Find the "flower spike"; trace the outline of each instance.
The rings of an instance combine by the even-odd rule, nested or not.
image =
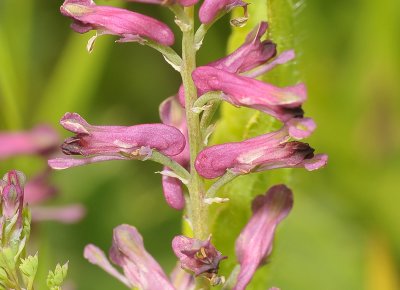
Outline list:
[[[284,185],[277,185],[270,188],[266,194],[256,197],[253,201],[252,205],[253,215],[250,220],[240,234],[236,241],[235,248],[236,255],[240,264],[240,271],[237,278],[237,282],[233,290],[244,290],[252,278],[257,268],[263,264],[272,250],[272,243],[277,225],[288,215],[293,205],[293,195],[291,190]]]
[[[228,169],[237,174],[246,174],[252,172],[256,172],[278,168],[288,168],[303,167],[309,170],[315,170],[325,165],[327,161],[327,156],[322,154],[320,155],[314,155],[314,149],[307,144],[296,141],[287,142],[291,138],[288,134],[289,130],[286,125],[281,130],[263,135],[240,142],[235,142],[222,144],[209,147],[200,152],[197,157],[195,162],[195,166],[198,173],[205,178],[212,179],[223,175]],[[309,119],[298,119],[299,122],[307,123]]]
[[[120,37],[119,42],[142,41],[146,39],[152,40],[162,45],[169,46],[174,43],[174,34],[168,26],[161,22],[153,18],[124,9],[106,6],[98,6],[91,0],[65,0],[60,10],[63,15],[73,19],[72,29],[79,33],[85,33],[91,30],[96,30],[99,35],[106,34],[116,35]],[[93,43],[97,36],[90,39],[88,45],[88,50],[92,51]]]
[[[95,126],[88,124],[78,113],[66,113],[60,122],[64,128],[76,134],[74,137],[67,138],[61,147],[65,155],[83,155],[85,159],[61,158],[49,160],[49,165],[54,169],[62,169],[92,163],[110,160],[133,159],[139,159],[143,160],[152,156],[152,150],[156,150],[165,155],[170,156],[176,155],[183,151],[185,144],[185,138],[179,130],[171,126],[160,124],[145,124],[128,127],[122,126]]]

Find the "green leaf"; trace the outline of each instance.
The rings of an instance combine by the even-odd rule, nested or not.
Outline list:
[[[66,277],[68,269],[68,262],[62,266],[58,263],[54,271],[55,272],[49,271],[49,273],[47,279],[47,285],[50,290],[61,290],[61,286],[63,282]]]
[[[20,270],[23,276],[27,286],[27,289],[32,289],[38,266],[38,255],[36,252],[35,256],[29,256],[25,259],[21,259],[21,263],[19,267]]]

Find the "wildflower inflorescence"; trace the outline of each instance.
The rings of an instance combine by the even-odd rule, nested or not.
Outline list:
[[[165,199],[172,208],[179,210],[185,209],[190,230],[183,235],[177,235],[172,242],[172,248],[180,263],[169,278],[150,254],[145,250],[142,238],[135,227],[122,225],[115,228],[109,260],[123,269],[123,274],[113,267],[101,250],[92,244],[85,248],[84,255],[90,262],[99,266],[130,288],[135,287],[146,290],[171,289],[207,289],[218,284],[224,284],[225,279],[218,274],[219,265],[225,257],[212,243],[211,234],[207,228],[208,204],[215,202],[227,202],[228,199],[214,197],[219,189],[239,175],[279,168],[291,168],[300,167],[310,170],[319,169],[327,163],[326,154],[314,154],[314,149],[307,144],[297,141],[311,135],[316,126],[312,118],[305,118],[302,106],[307,97],[305,85],[301,83],[285,87],[279,87],[255,79],[277,66],[295,58],[294,50],[290,50],[277,54],[277,45],[270,40],[262,40],[268,28],[267,22],[262,22],[250,32],[242,45],[229,55],[200,67],[195,66],[196,54],[212,24],[235,7],[243,8],[243,16],[230,22],[234,25],[244,25],[248,16],[247,3],[241,0],[144,0],[130,1],[161,5],[170,9],[175,14],[175,21],[182,32],[182,57],[170,47],[176,39],[169,26],[153,18],[124,9],[97,5],[91,0],[66,0],[61,7],[61,14],[73,19],[72,28],[81,34],[95,29],[96,33],[88,42],[88,50],[92,51],[95,38],[106,33],[119,37],[116,42],[138,42],[160,51],[169,64],[181,74],[182,84],[175,95],[165,100],[160,107],[161,123],[129,126],[96,126],[88,124],[82,117],[75,113],[66,113],[61,120],[61,125],[76,135],[65,140],[61,147],[65,155],[81,155],[81,158],[60,158],[49,160],[49,165],[55,169],[64,169],[80,165],[109,160],[151,160],[163,164],[162,182]],[[236,252],[239,269],[232,272],[224,289],[245,289],[256,271],[271,253],[274,235],[277,225],[290,213],[293,203],[292,191],[284,185],[277,185],[253,200],[253,215],[236,240]],[[213,114],[222,100],[238,107],[247,107],[272,116],[283,124],[280,130],[238,142],[206,146],[212,130]],[[194,6],[201,1],[198,15],[201,25],[195,33],[195,13]],[[205,179],[218,178],[206,191]]]

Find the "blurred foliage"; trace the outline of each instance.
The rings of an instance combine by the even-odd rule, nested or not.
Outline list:
[[[311,173],[300,170],[281,170],[238,178],[230,187],[232,203],[218,213],[225,212],[228,218],[215,224],[231,241],[248,219],[251,196],[265,192],[268,185],[286,180],[295,193],[294,212],[280,225],[271,261],[257,275],[257,279],[285,289],[311,289],[392,290],[399,289],[400,255],[400,198],[399,194],[400,158],[400,54],[400,2],[396,0],[359,0],[349,1],[293,0],[277,1],[255,0],[250,6],[250,22],[245,28],[235,28],[229,47],[233,49],[260,18],[268,15],[271,24],[270,35],[279,45],[279,51],[294,47],[297,54],[296,62],[274,70],[265,77],[274,84],[286,85],[305,80],[309,93],[309,99],[305,106],[306,115],[315,118],[319,128],[309,141],[316,150],[331,155],[327,169]],[[65,111],[77,111],[94,124],[115,124],[126,125],[149,122],[158,122],[157,107],[162,100],[176,92],[180,82],[178,74],[166,64],[157,52],[137,44],[114,44],[111,36],[100,37],[91,56],[84,49],[90,36],[71,33],[68,20],[58,13],[62,1],[28,1],[0,0],[0,130],[29,129],[39,122],[50,123],[66,136],[56,123]],[[52,203],[83,202],[88,208],[87,217],[77,225],[62,225],[50,222],[33,225],[33,250],[39,249],[41,260],[38,274],[44,282],[49,266],[60,260],[69,260],[69,278],[77,289],[124,289],[120,284],[83,259],[82,250],[87,243],[94,243],[106,250],[111,244],[112,228],[121,223],[134,224],[143,235],[147,249],[158,259],[167,272],[174,266],[174,259],[170,246],[171,239],[179,231],[181,214],[167,207],[161,195],[160,177],[153,173],[160,168],[154,164],[121,161],[95,165],[54,173],[53,182],[59,187],[61,195]],[[275,125],[258,113],[223,105],[216,142],[239,140],[268,131]],[[208,34],[198,60],[201,65],[224,55],[230,31],[228,21],[224,17]],[[158,17],[174,28],[173,15],[165,8],[111,0],[97,2],[109,5],[123,5],[140,12]],[[46,164],[36,157],[19,157],[9,161],[0,161],[1,172],[15,167],[32,175]],[[221,244],[223,237],[215,236],[216,242],[230,259],[221,263],[224,272],[234,264],[233,244]],[[293,9],[292,15],[282,17],[280,7]],[[179,36],[175,48],[179,50]]]

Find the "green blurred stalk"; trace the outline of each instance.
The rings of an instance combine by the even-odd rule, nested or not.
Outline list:
[[[8,42],[2,30],[0,29],[0,89],[0,106],[1,114],[8,129],[19,129],[22,125],[21,115],[19,111],[20,107],[16,97],[21,94],[19,93],[18,88],[17,74],[15,70],[15,67]]]

